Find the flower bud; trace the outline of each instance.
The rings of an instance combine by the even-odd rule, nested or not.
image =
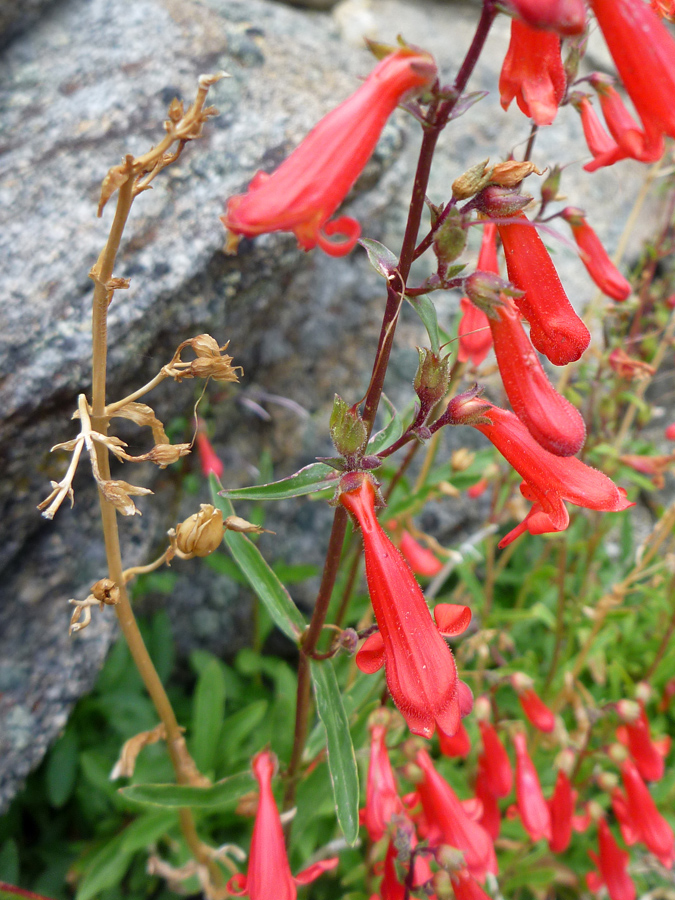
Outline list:
[[[462,221],[461,213],[457,209],[453,208],[435,233],[433,241],[433,248],[439,262],[446,264],[454,262],[463,252],[467,243],[467,233]]]
[[[452,900],[455,896],[450,877],[447,871],[441,870],[434,873],[431,882],[434,896],[440,900]],[[454,851],[460,854],[461,851]]]
[[[206,557],[217,549],[223,540],[224,526],[222,512],[209,504],[201,504],[199,512],[192,515],[177,526],[175,535],[177,549],[186,556]]]
[[[329,428],[334,445],[339,454],[346,457],[360,455],[365,448],[367,440],[367,432],[365,424],[356,409],[348,406],[347,402],[336,394],[330,419]]]
[[[414,390],[419,398],[424,411],[429,410],[433,405],[444,397],[447,391],[450,375],[450,362],[448,357],[440,358],[430,350],[418,347],[419,359],[418,369],[413,382]]]
[[[617,702],[616,707],[617,712],[621,720],[625,723],[635,723],[640,717],[641,710],[639,705],[637,702],[625,699],[623,699]]]
[[[489,158],[469,168],[469,169],[453,182],[452,187],[453,198],[457,200],[461,200],[470,198],[485,187],[490,182],[492,173],[494,167],[489,166]]]
[[[569,777],[573,772],[576,761],[576,756],[574,752],[571,748],[567,747],[561,750],[557,755],[555,759],[555,764],[557,768],[561,770]]]
[[[532,199],[529,195],[520,194],[517,190],[490,184],[475,196],[468,206],[492,218],[506,218],[523,209],[531,203]]]
[[[546,204],[557,198],[560,186],[562,171],[560,167],[556,165],[551,170],[549,174],[541,186],[541,193],[542,201]]]
[[[610,793],[619,785],[619,778],[617,774],[604,771],[600,771],[595,778],[596,783],[600,790]]]
[[[446,872],[455,872],[466,865],[463,852],[459,849],[445,844],[442,844],[435,849],[435,858],[439,866]]]
[[[628,751],[625,747],[618,743],[614,743],[609,747],[608,754],[611,760],[618,765],[625,761],[628,757]]]
[[[636,684],[635,694],[636,700],[646,703],[652,699],[654,695],[654,690],[648,682],[644,681],[641,681]]]
[[[491,717],[491,706],[489,698],[486,696],[480,696],[474,700],[474,714],[477,721],[489,721]]]
[[[521,297],[524,293],[516,289],[507,281],[494,273],[477,270],[465,280],[464,289],[471,302],[480,309],[490,318],[497,320],[499,316],[495,308],[501,305],[500,292],[512,297]]]
[[[465,425],[484,422],[485,418],[481,413],[492,408],[490,403],[481,399],[483,388],[475,384],[471,389],[456,396],[450,401],[443,417],[449,424],[458,425]]]

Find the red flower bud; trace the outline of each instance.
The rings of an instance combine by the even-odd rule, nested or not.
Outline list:
[[[329,222],[372,154],[387,119],[405,95],[430,86],[437,76],[436,64],[428,54],[403,48],[383,59],[354,94],[320,121],[290,157],[271,175],[259,171],[251,182],[247,193],[234,196],[228,200],[226,214],[220,219],[229,231],[249,237],[275,231],[292,231],[303,249],[308,250],[318,245],[331,256],[343,256],[353,248],[360,233],[359,223],[345,216]],[[341,235],[343,240],[331,243],[329,235]]]
[[[633,721],[627,721],[617,729],[617,738],[623,745],[627,747],[641,777],[646,781],[656,781],[662,778],[665,770],[664,759],[670,747],[670,739],[667,735],[664,741],[656,741],[652,740],[644,703],[639,700],[638,715]]]
[[[207,478],[211,472],[219,479],[221,479],[224,471],[224,467],[222,462],[216,453],[204,429],[204,423],[199,420],[196,438],[196,444],[202,472]]]
[[[600,240],[595,232],[587,222],[581,210],[571,207],[566,207],[561,214],[571,227],[574,238],[581,252],[581,259],[594,282],[604,293],[618,301],[624,301],[631,293],[631,287],[629,283],[613,264]]]
[[[450,786],[437,772],[427,752],[420,749],[414,759],[423,773],[423,779],[416,787],[421,801],[429,831],[428,839],[432,845],[443,843],[463,851],[469,874],[480,882],[484,882],[488,872],[496,874],[498,870],[493,843],[489,835],[481,825],[469,817],[463,806]]]
[[[550,841],[552,837],[550,811],[543,796],[537,772],[527,750],[525,735],[521,733],[516,733],[513,738],[516,750],[516,793],[518,810],[524,827],[533,841],[537,841],[543,837]]]
[[[568,776],[561,768],[558,773],[553,795],[548,802],[551,820],[551,838],[549,842],[549,847],[553,853],[563,853],[569,845],[571,840],[574,814],[577,792],[573,789]]]
[[[671,868],[675,857],[675,838],[670,826],[658,811],[650,793],[633,762],[627,758],[621,768],[628,810],[633,825],[648,848],[667,868]]]
[[[611,900],[635,900],[636,893],[634,884],[627,872],[627,867],[629,856],[627,852],[619,848],[604,818],[600,818],[598,824],[599,856],[589,850],[589,855],[597,867],[599,873],[593,872],[587,874],[586,879],[589,889],[594,892],[599,891],[604,884]]]
[[[518,692],[518,698],[524,713],[532,725],[539,730],[545,733],[549,733],[553,731],[555,727],[555,717],[553,713],[535,692],[532,688],[527,688]]]
[[[399,796],[385,741],[386,735],[386,726],[376,723],[371,728],[370,760],[366,788],[366,805],[361,817],[371,841],[376,842],[382,838],[389,828],[395,815],[400,815],[404,813],[403,803]]]
[[[515,96],[520,110],[538,125],[550,125],[556,117],[558,107],[564,95],[566,84],[565,73],[561,58],[560,41],[556,34],[532,28],[524,22],[514,19],[511,24],[511,39],[499,80],[499,86],[502,108],[507,109]]]
[[[513,778],[511,766],[508,755],[493,726],[485,720],[479,720],[479,725],[483,746],[483,751],[479,758],[479,781],[492,793],[498,797],[506,797],[511,791],[513,783]]]

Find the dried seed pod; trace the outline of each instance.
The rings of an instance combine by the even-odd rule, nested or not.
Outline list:
[[[200,511],[187,518],[176,529],[176,547],[183,555],[203,557],[207,556],[216,550],[221,544],[225,528],[221,511],[208,504],[201,504]]]

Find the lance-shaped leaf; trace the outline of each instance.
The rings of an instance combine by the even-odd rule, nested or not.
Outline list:
[[[346,840],[350,845],[354,844],[358,836],[359,820],[358,812],[359,798],[359,786],[357,766],[347,717],[333,666],[330,660],[320,661],[310,660],[310,669],[318,713],[326,733],[328,764],[334,795],[337,817]]]
[[[274,500],[282,500],[305,495],[333,487],[340,474],[331,467],[322,463],[314,463],[305,467],[289,477],[276,482],[237,489],[222,490],[220,494],[230,500],[251,500],[255,501]]]
[[[394,273],[398,265],[398,261],[394,253],[385,246],[379,242],[371,239],[361,238],[358,242],[363,246],[367,253],[370,262],[373,268],[381,275],[388,280]]]
[[[227,530],[224,537],[225,542],[235,562],[253,590],[264,605],[278,628],[292,640],[296,640],[306,627],[306,621],[291,598],[289,593],[268,564],[254,543],[243,533]],[[210,483],[214,505],[222,511],[225,517],[235,513],[229,500],[218,495],[218,482],[211,474]]]
[[[437,317],[435,305],[428,295],[421,295],[416,297],[405,296],[406,298],[420,318],[425,327],[429,338],[431,351],[438,356],[440,353],[440,341]]]
[[[256,783],[251,773],[247,771],[230,776],[207,787],[171,784],[147,784],[133,785],[120,789],[119,793],[126,799],[148,806],[170,808],[215,808],[234,803],[248,792],[255,789]]]

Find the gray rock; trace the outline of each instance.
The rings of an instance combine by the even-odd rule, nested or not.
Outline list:
[[[223,256],[220,216],[226,196],[242,190],[258,168],[272,169],[325,112],[350,93],[372,66],[372,58],[343,39],[333,19],[262,0],[60,0],[32,30],[9,45],[0,61],[0,115],[4,124],[0,150],[0,410],[0,466],[0,568],[3,600],[0,617],[0,809],[64,724],[71,705],[91,684],[114,632],[112,612],[95,613],[94,624],[74,640],[67,637],[68,597],[82,597],[105,571],[94,495],[84,466],[75,483],[76,508],[62,510],[53,524],[40,519],[34,508],[64,471],[67,459],[47,449],[77,433],[69,419],[79,392],[89,390],[91,281],[87,277],[112,221],[113,205],[97,221],[94,210],[102,176],[128,152],[141,153],[159,139],[167,105],[176,94],[190,102],[199,73],[224,69],[232,76],[212,89],[221,114],[134,206],[114,274],[131,278],[131,289],[116,295],[110,315],[109,397],[120,397],[154,375],[180,341],[206,330],[225,342],[245,373],[241,388],[208,390],[218,446],[231,485],[252,481],[263,449],[271,455],[277,478],[328,452],[326,422],[334,391],[356,399],[365,389],[383,303],[382,284],[359,250],[343,261],[299,252],[291,235],[270,235],[242,243],[237,259]],[[521,147],[529,129],[522,114],[501,112],[494,90],[506,42],[507,22],[499,21],[470,89],[494,91],[442,137],[429,195],[445,201],[452,179],[477,160]],[[367,235],[398,248],[416,160],[417,137],[404,113],[396,113],[347,205]],[[246,615],[240,592],[194,562],[175,564],[180,582],[168,607],[185,651],[196,643],[229,654],[246,638]],[[433,51],[449,81],[471,38],[475,6],[375,0],[368,7],[382,39],[393,41],[397,32]],[[126,563],[149,559],[169,525],[196,509],[197,499],[181,496],[179,476],[127,466],[122,478],[155,487],[158,496],[138,499],[144,517],[121,521]],[[267,524],[278,536],[264,536],[262,545],[271,558],[320,564],[331,515],[326,505],[292,502],[269,508]],[[600,235],[613,245],[639,183],[640,169],[623,162],[620,182],[613,171],[587,176],[578,165],[566,171],[564,190],[590,212],[601,203]],[[555,130],[543,131],[534,158],[541,165],[585,156],[577,115],[565,109]],[[415,369],[414,346],[423,340],[418,320],[405,310],[388,394],[402,398]],[[195,398],[194,384],[164,386],[149,398],[163,421],[190,414]],[[557,257],[573,298],[582,305],[592,286],[574,255],[563,249]],[[449,535],[466,513],[458,507],[438,517]],[[134,431],[123,430],[134,451],[148,449]],[[458,297],[440,299],[441,315],[450,317]],[[311,604],[313,584],[296,591],[299,603]]]

